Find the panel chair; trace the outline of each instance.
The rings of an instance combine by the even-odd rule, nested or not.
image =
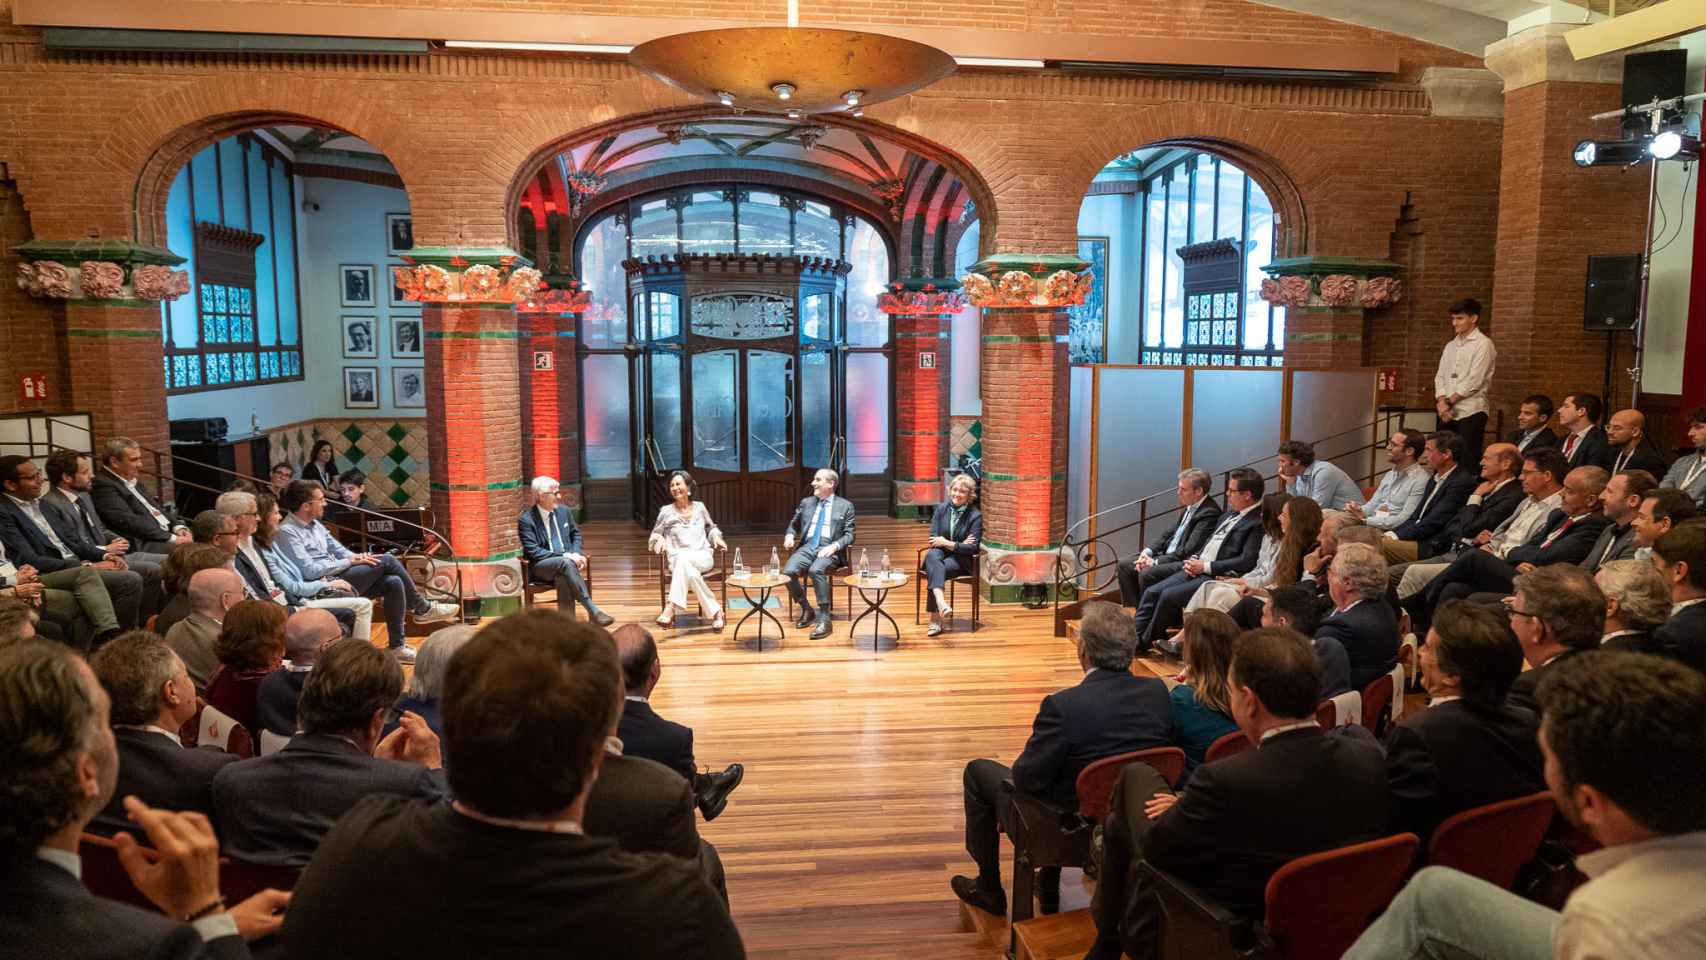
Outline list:
[[[1378,738],[1384,738],[1390,719],[1390,710],[1395,689],[1394,679],[1392,673],[1387,673],[1369,682],[1361,692],[1362,702],[1361,721],[1363,726]]]
[[[728,604],[728,586],[727,579],[730,572],[729,549],[715,550],[719,563],[702,575],[709,585],[714,583],[720,590],[720,601],[726,612]],[[659,607],[660,611],[667,600],[668,585],[671,575],[667,553],[655,554],[658,571]],[[704,619],[702,608],[699,616]]]
[[[960,582],[970,583],[972,624],[970,632],[975,632],[979,626],[981,550],[973,557],[970,570],[956,577],[948,578],[945,583],[950,607],[955,606],[955,585]],[[913,571],[915,586],[915,625],[922,623],[925,583],[924,578],[921,574],[923,554],[930,548],[925,547],[918,549]]]
[[[1233,731],[1217,739],[1207,750],[1204,757],[1204,764],[1240,754],[1255,747],[1241,731]]]
[[[531,566],[528,560],[522,557],[520,561],[523,590],[523,610],[528,609],[535,605],[538,594],[549,593],[555,600],[556,588],[555,583],[538,583],[531,577]],[[593,588],[593,559],[589,554],[586,558],[586,568],[582,575],[590,595]],[[571,617],[576,617],[575,608],[572,604],[568,612]]]
[[[1521,868],[1535,857],[1553,821],[1556,805],[1550,792],[1540,792],[1529,796],[1510,799],[1459,812],[1443,821],[1431,837],[1427,853],[1427,864],[1451,867],[1505,889],[1511,889]]]
[[[219,885],[221,893],[229,904],[236,904],[266,889],[292,891],[306,867],[299,866],[261,865],[221,858],[219,874]]]
[[[82,879],[86,888],[95,895],[129,904],[157,914],[160,908],[150,900],[136,887],[118,858],[116,842],[106,837],[85,832],[80,836],[79,853],[82,864]],[[141,853],[149,862],[157,862],[160,855],[150,847],[142,846]],[[146,844],[146,834],[134,829],[131,834],[139,839],[139,843]]]

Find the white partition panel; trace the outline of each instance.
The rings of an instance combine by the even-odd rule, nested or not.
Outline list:
[[[1221,473],[1231,467],[1273,456],[1280,440],[1285,371],[1278,369],[1233,368],[1198,368],[1192,371],[1190,461],[1215,475],[1215,494],[1221,493]],[[1272,460],[1255,466],[1263,475],[1273,472]]]
[[[1092,399],[1095,370],[1089,366],[1072,366],[1069,375],[1069,430],[1067,504],[1067,522],[1069,530],[1084,530],[1083,522],[1088,515],[1093,483],[1090,471],[1092,446]],[[1084,539],[1084,535],[1076,534],[1076,539]]]
[[[1099,513],[1159,492],[1167,492],[1148,504],[1149,515],[1172,509],[1176,504],[1175,489],[1182,446],[1184,371],[1177,368],[1099,367],[1096,394],[1098,434],[1095,438],[1097,457],[1094,511]],[[1120,558],[1134,556],[1142,547],[1139,508],[1127,508],[1097,518],[1095,530],[1099,535],[1131,523],[1130,528],[1113,533],[1101,541]],[[1096,586],[1111,581],[1112,568],[1097,573]],[[1108,562],[1113,556],[1098,556],[1097,562]]]
[[[1383,451],[1367,449],[1375,439],[1376,399],[1375,370],[1297,370],[1292,372],[1289,435],[1292,439],[1314,442],[1317,459],[1331,460],[1360,484],[1369,483],[1368,477],[1376,471],[1385,469],[1386,461]]]

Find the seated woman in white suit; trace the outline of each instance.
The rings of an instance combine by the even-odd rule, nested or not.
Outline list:
[[[714,593],[702,575],[716,564],[714,551],[728,548],[704,504],[692,500],[694,482],[690,474],[682,469],[671,473],[667,489],[674,501],[661,507],[648,542],[651,552],[666,555],[670,572],[668,598],[656,622],[665,627],[672,625],[676,612],[686,609],[688,589],[696,595],[702,611],[711,615],[713,627],[720,632],[725,626],[725,614]]]

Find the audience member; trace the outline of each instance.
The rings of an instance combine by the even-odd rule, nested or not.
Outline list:
[[[1508,442],[1516,446],[1521,454],[1533,449],[1557,446],[1558,437],[1548,426],[1554,407],[1552,399],[1545,394],[1531,394],[1521,402],[1517,417],[1517,428],[1509,435]]]
[[[1425,447],[1425,435],[1416,429],[1394,431],[1387,441],[1386,451],[1390,468],[1373,493],[1366,501],[1352,500],[1339,506],[1357,520],[1381,530],[1392,529],[1410,518],[1419,508],[1428,477],[1427,469],[1419,462]]]
[[[1227,691],[1227,671],[1231,660],[1233,643],[1241,631],[1229,616],[1214,610],[1201,610],[1186,614],[1180,636],[1181,653],[1185,666],[1183,680],[1169,691],[1172,708],[1172,743],[1185,751],[1187,776],[1202,763],[1209,747],[1221,737],[1238,729],[1231,717]]]
[[[1679,658],[1696,669],[1706,671],[1706,520],[1697,518],[1683,523],[1662,536],[1654,544],[1652,563],[1670,587],[1671,613],[1666,622],[1655,630],[1654,638],[1662,653]]]
[[[1612,475],[1600,495],[1601,512],[1608,522],[1580,564],[1590,573],[1596,572],[1604,562],[1632,558],[1638,547],[1634,525],[1635,518],[1645,497],[1656,488],[1657,482],[1645,469],[1634,469]]]
[[[190,526],[193,542],[214,546],[224,551],[228,557],[236,557],[238,537],[238,526],[234,517],[223,515],[216,509],[200,511],[193,519]]]
[[[162,561],[162,581],[169,591],[169,595],[158,616],[152,630],[164,636],[178,623],[189,616],[194,607],[189,588],[189,583],[194,574],[204,570],[230,567],[231,560],[222,550],[207,544],[198,544],[191,541],[176,546]]]
[[[1423,585],[1462,550],[1491,538],[1492,532],[1504,526],[1525,499],[1525,481],[1518,479],[1525,460],[1512,443],[1493,443],[1484,450],[1480,466],[1481,481],[1462,506],[1431,539],[1416,544],[1416,560],[1392,562],[1395,556],[1408,555],[1408,547],[1397,551],[1387,550],[1387,544],[1397,542],[1383,539],[1379,545],[1391,564],[1388,577],[1402,597],[1410,594],[1400,586],[1409,570],[1419,565],[1435,565],[1428,574],[1418,570],[1415,581]],[[1560,457],[1556,483],[1560,484],[1564,472]],[[1542,522],[1549,510],[1538,514]]]
[[[37,637],[37,628],[40,618],[33,606],[27,601],[13,597],[0,597],[0,647],[16,642]]]
[[[80,649],[89,649],[97,638],[109,637],[117,632],[117,622],[108,593],[94,569],[80,565],[44,575],[29,563],[17,564],[9,556],[0,538],[0,588],[12,596],[39,606],[44,616],[54,624],[68,642]]]
[[[437,803],[444,799],[445,779],[441,767],[439,739],[418,715],[404,713],[399,730],[381,740],[379,733],[402,692],[402,669],[395,659],[364,640],[337,641],[324,652],[305,683],[298,706],[298,732],[283,749],[264,757],[242,761],[221,771],[213,782],[213,799],[226,855],[244,862],[275,866],[305,866],[331,826],[367,795],[390,794]]]
[[[131,828],[122,798],[134,795],[151,807],[213,815],[211,784],[216,773],[238,757],[214,748],[185,748],[178,732],[197,712],[196,694],[183,662],[158,635],[137,629],[113,639],[90,657],[89,665],[110,698],[110,719],[117,750],[117,787],[108,803],[89,825],[92,832],[109,835]]]
[[[32,640],[0,650],[0,780],[7,785],[0,793],[0,941],[8,955],[107,960],[152,957],[180,960],[236,960],[250,956],[241,938],[258,938],[276,931],[290,895],[269,889],[226,910],[219,891],[218,839],[202,816],[153,808],[133,795],[124,799],[131,825],[146,835],[159,856],[146,859],[130,832],[117,835],[118,858],[136,888],[159,908],[159,914],[93,896],[83,885],[78,840],[88,824],[112,797],[118,778],[119,753],[109,723],[109,698],[85,662],[64,647]]]
[[[454,807],[423,803],[400,797],[368,797],[327,835],[297,887],[286,921],[285,942],[301,956],[348,956],[384,960],[484,956],[499,942],[515,955],[542,956],[561,952],[649,960],[690,956],[704,960],[732,960],[746,955],[725,904],[695,866],[666,855],[625,853],[609,838],[582,835],[588,796],[606,758],[605,744],[622,696],[617,655],[604,632],[553,611],[533,610],[489,624],[456,654],[446,679],[443,708]]]
[[[304,605],[303,601],[291,596],[275,579],[255,540],[261,521],[261,502],[257,495],[243,491],[232,491],[221,495],[216,502],[216,511],[236,524],[234,567],[244,581],[246,596],[250,599],[272,603],[292,613]],[[366,603],[371,624],[371,601],[353,597],[341,598],[325,606],[353,633],[357,618],[356,610],[348,604]],[[267,494],[268,510],[276,511],[275,500]]]
[[[686,611],[690,591],[697,598],[702,616],[710,619],[714,630],[721,631],[725,624],[724,610],[704,576],[716,566],[716,551],[729,549],[704,503],[693,501],[695,483],[689,471],[677,470],[670,474],[667,487],[672,501],[661,506],[647,542],[647,548],[662,558],[668,573],[668,591],[661,611],[655,622],[664,627],[671,626],[677,613]]]
[[[1706,904],[1695,894],[1706,878],[1706,677],[1661,659],[1629,653],[1607,652],[1576,658],[1551,672],[1538,693],[1544,716],[1539,739],[1547,782],[1562,816],[1604,847],[1576,858],[1576,867],[1591,879],[1572,894],[1560,914],[1484,881],[1447,868],[1429,866],[1414,877],[1376,923],[1345,953],[1345,960],[1449,956],[1466,960],[1625,958],[1629,960],[1691,960],[1706,954]]]
[[[1695,518],[1698,512],[1694,500],[1681,490],[1662,487],[1647,494],[1633,522],[1637,546],[1635,557],[1639,559],[1650,559],[1653,545],[1659,538],[1679,524]]]
[[[272,466],[269,475],[270,492],[275,496],[282,499],[285,488],[295,480],[294,466],[286,462]]]
[[[1223,577],[1201,584],[1184,608],[1186,612],[1206,608],[1229,612],[1242,603],[1248,603],[1246,616],[1259,617],[1259,597],[1272,589],[1298,582],[1302,576],[1304,558],[1318,548],[1325,515],[1313,499],[1285,494],[1269,494],[1263,500],[1263,524],[1265,533],[1256,568],[1240,577]],[[1177,653],[1177,643],[1161,638],[1156,644],[1171,653]],[[1159,611],[1156,617],[1170,622],[1176,614]],[[1162,606],[1172,601],[1174,594],[1161,597]]]
[[[49,585],[63,589],[67,578],[55,575],[84,568],[93,570],[102,583],[117,630],[135,628],[145,587],[141,575],[128,569],[121,553],[111,551],[105,546],[93,546],[81,551],[74,549],[75,539],[68,524],[59,525],[58,514],[50,515],[43,509],[41,498],[46,488],[45,475],[33,461],[19,455],[0,457],[0,483],[5,495],[0,497],[0,540],[11,563],[36,569]],[[104,612],[99,604],[85,611],[97,626],[97,643],[105,631],[99,629]]]
[[[1596,395],[1585,393],[1567,395],[1558,409],[1559,424],[1565,429],[1560,450],[1571,470],[1584,466],[1593,466],[1609,470],[1612,459],[1607,432],[1599,425],[1604,409],[1603,401]]]
[[[1340,640],[1334,635],[1324,634],[1319,631],[1321,615],[1332,610],[1334,606],[1330,598],[1324,600],[1300,586],[1294,585],[1273,592],[1263,610],[1258,628],[1288,628],[1310,638],[1316,657],[1321,683],[1318,700],[1325,701],[1352,690],[1350,679],[1351,671],[1349,656]],[[1329,583],[1331,577],[1323,576],[1320,582]]]
[[[1476,477],[1459,465],[1464,451],[1463,439],[1455,433],[1442,431],[1430,435],[1424,444],[1423,459],[1432,474],[1424,486],[1421,502],[1411,517],[1386,532],[1383,551],[1389,562],[1408,562],[1424,556],[1423,549],[1434,550],[1437,546],[1435,539],[1462,509],[1477,486]]]
[[[259,728],[256,719],[256,703],[261,683],[281,666],[286,649],[285,628],[288,615],[282,607],[266,601],[243,600],[234,605],[225,615],[215,647],[220,666],[208,681],[204,697],[207,704],[230,717],[245,728],[258,742]]]
[[[321,522],[326,503],[325,493],[314,481],[292,481],[279,499],[286,516],[274,536],[274,549],[290,561],[306,581],[335,577],[351,587],[355,593],[370,599],[384,598],[389,650],[402,663],[414,663],[415,653],[405,642],[404,623],[406,612],[417,624],[454,619],[462,613],[456,604],[435,603],[418,593],[412,578],[395,555],[354,554],[332,537]]]
[[[433,732],[442,738],[444,734],[441,718],[441,698],[447,672],[453,656],[472,638],[479,628],[471,624],[455,624],[435,631],[424,640],[419,650],[408,687],[397,706],[398,711],[412,712],[422,717]]]
[[[1694,448],[1692,452],[1677,459],[1663,475],[1661,486],[1680,490],[1689,496],[1700,510],[1706,510],[1706,406],[1696,408],[1691,412],[1687,435]]]
[[[1513,681],[1507,697],[1509,703],[1538,713],[1535,692],[1543,677],[1554,665],[1577,654],[1597,648],[1603,635],[1607,602],[1589,574],[1575,565],[1556,565],[1533,570],[1515,578],[1514,595],[1506,600],[1509,624],[1530,667]]]
[[[313,444],[300,475],[302,479],[317,481],[325,490],[337,490],[336,480],[339,476],[335,465],[335,452],[330,441],[321,438]]]
[[[1362,499],[1360,488],[1344,471],[1329,461],[1317,459],[1312,444],[1294,440],[1281,443],[1276,454],[1277,472],[1288,494],[1312,498],[1323,508],[1343,510],[1348,503],[1360,503]]]
[[[1178,477],[1177,495],[1179,503],[1179,514],[1173,526],[1160,534],[1134,558],[1120,560],[1116,566],[1123,606],[1136,607],[1146,589],[1178,572],[1187,558],[1197,555],[1215,530],[1223,511],[1210,494],[1212,479],[1206,471],[1194,467],[1182,471]]]
[[[1017,789],[1061,809],[1077,810],[1076,779],[1086,765],[1103,757],[1170,744],[1172,717],[1168,691],[1160,679],[1131,674],[1132,644],[1129,618],[1113,604],[1096,601],[1085,604],[1077,645],[1079,664],[1086,674],[1079,684],[1043,698],[1028,741],[1010,768],[990,759],[974,759],[964,770],[965,844],[978,869],[977,877],[953,876],[950,885],[963,902],[998,916],[1006,916],[1006,895],[1000,879],[998,825],[1007,822],[1008,810],[1001,797],[1001,783],[1010,777]],[[1043,879],[1044,897],[1058,897],[1058,871]],[[1233,511],[1239,510],[1236,488],[1241,479],[1234,477]]]
[[[1437,430],[1454,432],[1462,439],[1463,447],[1460,462],[1476,463],[1479,459],[1488,417],[1487,393],[1491,385],[1496,363],[1496,349],[1492,340],[1479,330],[1480,303],[1471,297],[1454,302],[1449,309],[1449,317],[1454,336],[1443,348],[1434,379]]]
[[[1625,409],[1614,413],[1607,423],[1606,430],[1610,459],[1606,469],[1614,475],[1626,471],[1643,471],[1656,478],[1664,475],[1667,465],[1645,433],[1645,416],[1636,409]]]
[[[1669,584],[1649,560],[1612,560],[1602,565],[1595,575],[1595,583],[1606,598],[1606,616],[1599,648],[1630,652],[1661,653],[1652,633],[1670,617],[1672,603]]]
[[[1505,617],[1493,609],[1459,600],[1447,602],[1437,613],[1418,655],[1421,682],[1429,697],[1428,708],[1408,715],[1389,732],[1385,746],[1393,815],[1387,832],[1415,832],[1425,846],[1437,826],[1453,813],[1545,790],[1536,738],[1539,719],[1532,711],[1506,703],[1508,688],[1522,670],[1522,653],[1512,639]]]
[[[1138,653],[1146,653],[1165,629],[1175,625],[1185,605],[1200,586],[1218,576],[1238,576],[1255,569],[1259,556],[1263,531],[1261,504],[1265,482],[1258,472],[1249,468],[1236,468],[1228,473],[1226,497],[1227,507],[1199,554],[1185,560],[1177,572],[1144,590],[1137,607],[1134,623]]]
[[[139,445],[132,439],[120,436],[108,439],[103,448],[101,468],[93,478],[90,495],[103,525],[126,539],[134,551],[168,554],[173,546],[191,540],[188,528],[176,521],[175,511],[163,506],[140,486],[142,455]]]
[[[625,696],[617,735],[622,739],[624,754],[653,760],[677,772],[692,784],[701,814],[707,822],[719,815],[726,806],[728,797],[744,778],[744,766],[738,763],[731,764],[719,773],[699,772],[694,755],[692,728],[662,718],[650,705],[649,700],[661,677],[661,664],[655,641],[651,634],[638,624],[624,624],[613,633],[624,672]]]
[[[559,483],[549,476],[538,476],[531,481],[535,505],[522,513],[517,520],[518,533],[531,578],[538,583],[555,584],[557,610],[573,617],[576,603],[584,605],[590,619],[599,626],[607,626],[615,621],[593,602],[585,578],[587,560],[580,530],[567,506],[558,502]]]
[[[128,541],[106,529],[101,523],[90,494],[94,473],[90,456],[67,449],[58,449],[47,458],[44,469],[50,489],[39,501],[49,516],[56,516],[55,527],[69,535],[67,542],[80,557],[87,558],[93,550],[121,556],[125,567],[143,577],[144,586],[138,618],[142,620],[158,612],[163,597],[161,555],[132,550]]]
[[[1344,544],[1338,550],[1329,572],[1329,591],[1335,609],[1321,623],[1316,632],[1318,637],[1338,640],[1348,656],[1350,671],[1349,682],[1352,689],[1360,690],[1375,679],[1391,671],[1396,663],[1400,640],[1396,616],[1386,600],[1386,565],[1379,552],[1362,544]]]
[[[788,580],[787,590],[800,612],[795,625],[801,628],[815,624],[811,634],[812,640],[827,637],[833,627],[828,613],[832,595],[829,572],[836,567],[848,565],[846,552],[855,540],[855,510],[851,501],[833,495],[839,478],[837,472],[828,468],[817,470],[811,483],[812,493],[799,503],[785,531],[782,550],[791,552],[780,571]],[[814,611],[805,590],[807,580],[812,586],[819,606]]]
[[[285,625],[285,654],[287,658],[281,669],[273,671],[261,683],[256,700],[256,722],[260,729],[281,737],[291,738],[297,730],[298,703],[309,674],[325,649],[343,638],[339,626],[329,611],[307,607],[291,615]]]
[[[968,474],[961,473],[949,483],[948,502],[937,505],[932,515],[930,535],[920,561],[920,572],[926,577],[927,609],[931,623],[926,635],[934,636],[952,628],[953,612],[948,604],[945,586],[948,580],[970,574],[980,550],[983,532],[983,515],[972,503],[976,496],[977,482]]]
[[[335,616],[345,635],[366,640],[372,637],[373,600],[356,595],[350,583],[334,577],[307,580],[289,557],[275,548],[274,537],[282,520],[282,513],[271,493],[256,494],[257,520],[251,544],[258,552],[271,583],[281,587],[291,606],[326,609]]]
[[[1147,882],[1135,869],[1141,860],[1194,886],[1236,915],[1260,918],[1267,881],[1280,866],[1297,857],[1380,836],[1386,831],[1389,807],[1384,757],[1361,727],[1344,727],[1345,733],[1325,734],[1314,720],[1319,680],[1315,656],[1305,637],[1286,629],[1264,629],[1244,634],[1235,642],[1229,677],[1231,717],[1257,749],[1199,767],[1182,793],[1175,795],[1153,767],[1137,763],[1124,768],[1105,829],[1105,854],[1092,906],[1098,937],[1086,960],[1116,960],[1122,951],[1135,960],[1156,956],[1163,917]]]
[[[165,632],[165,640],[184,662],[198,693],[204,693],[210,680],[220,665],[217,653],[217,644],[227,612],[244,598],[241,581],[234,571],[226,567],[216,567],[195,572],[190,578],[187,592],[192,602],[192,612]]]
[[[367,496],[367,476],[361,471],[354,468],[339,475],[336,486],[328,489],[337,489],[339,506],[364,510],[378,509]]]

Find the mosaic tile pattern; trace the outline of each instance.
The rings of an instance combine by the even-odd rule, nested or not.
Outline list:
[[[376,418],[372,419],[329,419],[291,425],[268,433],[273,462],[285,460],[300,466],[314,443],[323,438],[333,443],[337,471],[358,469],[368,476],[368,496],[375,504],[408,507],[430,507],[429,466],[425,419]]]
[[[981,457],[981,441],[982,427],[980,419],[971,417],[952,417],[950,424],[950,455],[956,464],[963,453],[975,459]]]

